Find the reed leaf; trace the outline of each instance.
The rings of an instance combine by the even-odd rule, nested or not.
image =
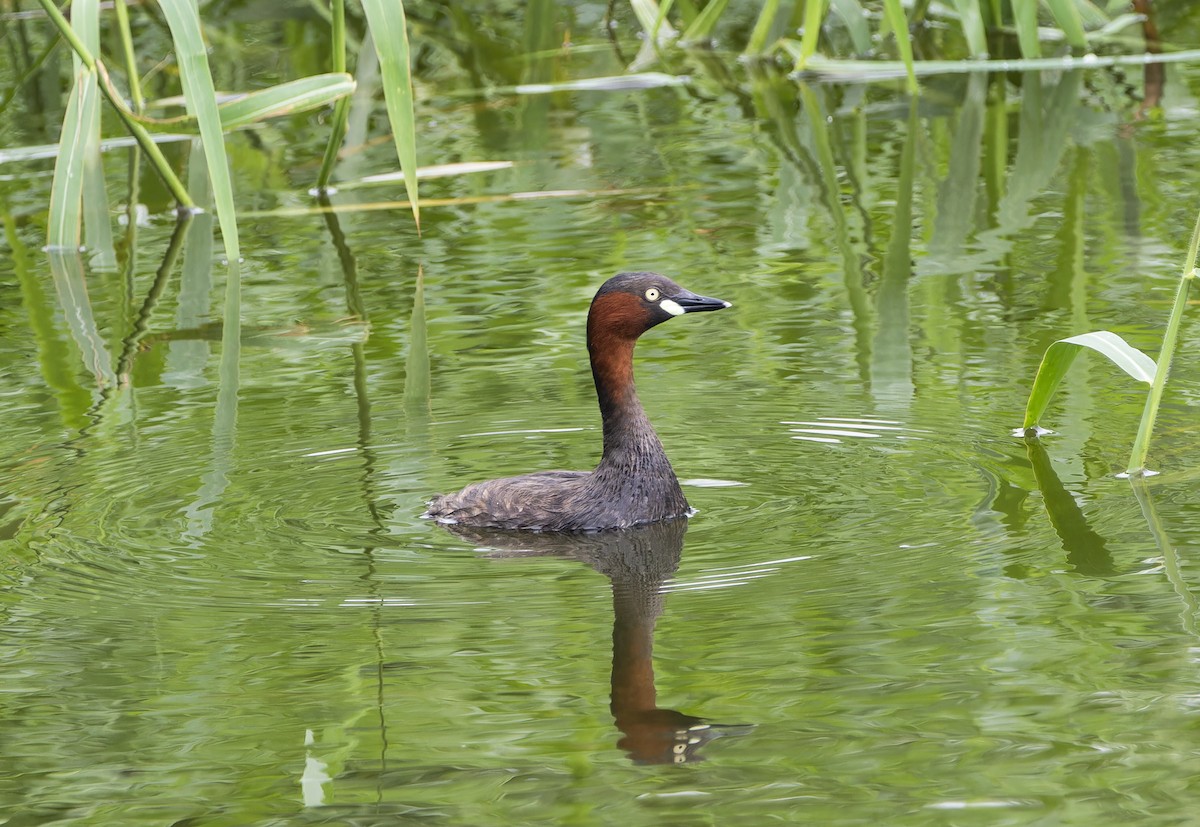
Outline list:
[[[909,94],[915,94],[919,91],[913,63],[914,62],[907,18],[899,0],[884,0],[884,10],[886,19],[893,30],[898,52],[905,68],[907,77],[906,88]]]
[[[402,0],[363,0],[362,5],[366,15],[380,63],[387,109],[401,169],[405,174],[405,185],[414,220],[419,230],[420,222],[418,191],[414,102],[406,21]]]
[[[98,104],[98,88],[95,72],[82,67],[75,73],[75,81],[67,103],[51,187],[47,235],[48,249],[78,251],[82,241],[82,206],[84,157],[87,138],[85,131]]]
[[[716,25],[728,6],[730,0],[710,0],[693,22],[686,29],[682,38],[685,42],[692,42],[709,40]]]
[[[831,10],[839,16],[846,28],[857,54],[864,55],[872,50],[871,35],[865,12],[858,0],[831,0]]]
[[[1075,0],[1045,0],[1046,5],[1072,48],[1077,49],[1085,49],[1087,45],[1085,31],[1080,12],[1076,5]]]
[[[77,83],[81,85],[81,107],[78,114],[82,119],[78,126],[83,143],[81,167],[77,171],[82,177],[78,195],[81,201],[84,239],[85,246],[95,254],[92,258],[92,265],[105,270],[115,269],[116,263],[100,145],[101,129],[99,98],[95,68],[86,66],[78,54],[73,56],[74,71],[93,70],[77,76]],[[73,3],[71,25],[84,48],[98,55],[100,46],[99,0],[77,0]]]
[[[187,192],[144,127],[129,116],[123,102],[106,80],[106,72],[103,65],[80,39],[52,0],[37,0],[62,38],[67,42],[86,68],[99,74],[101,81],[100,88],[114,106],[122,120],[149,158],[156,170],[180,205],[187,208],[194,206]]]
[[[320,193],[327,193],[340,149],[345,139],[350,102],[349,96],[338,99],[330,125],[330,133],[323,156],[317,179],[316,190]],[[335,73],[343,73],[347,70],[346,55],[345,0],[332,0],[331,9],[331,37],[332,67]]]
[[[664,0],[661,7],[653,0],[631,0],[631,7],[648,39],[653,43],[674,39],[678,34],[666,19],[673,0]]]
[[[803,30],[799,44],[799,48],[795,55],[797,60],[795,68],[798,72],[806,69],[808,62],[814,57],[819,39],[822,21],[828,4],[828,0],[806,0],[805,5]]]
[[[219,109],[222,128],[229,130],[255,123],[267,119],[323,107],[352,94],[355,89],[354,78],[342,72],[310,76],[246,94],[222,104]]]
[[[206,49],[202,38],[200,22],[196,8],[190,0],[161,0],[160,5],[172,34],[183,87],[189,111],[197,120],[204,146],[217,215],[231,272],[233,278],[240,258],[240,245],[234,205],[232,184],[224,141],[223,130]]]
[[[1040,39],[1038,34],[1037,15],[1038,4],[1037,0],[1012,0],[1012,11],[1021,53],[1024,58],[1031,59],[1041,57]]]
[[[954,0],[954,6],[958,13],[961,25],[971,56],[975,58],[985,58],[988,53],[985,27],[981,8],[978,0]]]
[[[1054,343],[1047,349],[1037,373],[1030,393],[1022,429],[1027,432],[1036,428],[1059,384],[1081,349],[1088,348],[1103,355],[1136,380],[1150,384],[1154,382],[1157,368],[1154,360],[1138,349],[1130,345],[1118,335],[1108,331],[1095,331],[1063,339]]]
[[[1177,343],[1183,312],[1187,304],[1190,287],[1196,276],[1196,265],[1200,242],[1200,213],[1198,213],[1191,238],[1186,259],[1156,365],[1157,369],[1145,404],[1126,473],[1131,476],[1145,476],[1150,439]]]
[[[755,56],[763,54],[766,50],[767,40],[773,27],[779,8],[781,0],[766,0],[760,13],[747,44],[745,51],[747,55]]]

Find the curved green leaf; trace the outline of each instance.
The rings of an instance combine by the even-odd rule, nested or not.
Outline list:
[[[710,39],[717,23],[728,5],[729,0],[711,0],[686,30],[683,36],[683,41],[692,42]]]
[[[1126,342],[1118,335],[1108,331],[1095,331],[1063,339],[1054,343],[1047,349],[1034,381],[1027,406],[1023,429],[1027,430],[1035,427],[1062,379],[1081,348],[1085,347],[1102,354],[1136,380],[1149,384],[1153,382],[1157,367],[1153,359]]]
[[[221,105],[219,111],[223,128],[228,130],[266,119],[325,106],[354,92],[355,82],[348,73],[331,73],[306,77],[242,95]]]

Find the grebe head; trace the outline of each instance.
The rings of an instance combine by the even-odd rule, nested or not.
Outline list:
[[[588,318],[589,336],[604,333],[634,340],[648,329],[673,317],[687,313],[720,310],[732,306],[728,301],[698,295],[684,288],[661,274],[650,272],[631,272],[617,274],[602,285],[593,299]]]

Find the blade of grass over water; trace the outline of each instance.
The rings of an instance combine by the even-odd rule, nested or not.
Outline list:
[[[746,47],[745,54],[752,56],[762,55],[767,49],[767,40],[773,27],[779,8],[781,0],[766,0],[763,5]]]
[[[686,29],[682,38],[685,42],[696,42],[710,39],[717,23],[729,4],[729,0],[710,0],[693,22]]]
[[[79,114],[82,120],[79,125],[83,141],[82,166],[82,184],[80,192],[85,245],[92,254],[91,265],[107,271],[115,268],[116,262],[100,146],[101,128],[98,81],[94,69],[86,71],[80,56],[74,55],[72,61],[77,74],[77,82],[82,84],[82,104]],[[77,0],[72,6],[72,25],[84,47],[94,54],[98,54],[100,46],[99,0]]]
[[[145,106],[130,29],[126,0],[115,0],[114,7],[117,19],[123,58],[134,111],[140,114]]]
[[[406,173],[405,184],[414,220],[419,230],[420,224],[416,151],[414,101],[406,20],[402,0],[363,0],[362,5],[368,21],[380,62],[386,104],[401,170]]]
[[[1150,384],[1155,381],[1156,369],[1154,361],[1144,353],[1126,342],[1118,335],[1108,331],[1097,331],[1066,338],[1053,343],[1046,351],[1033,383],[1022,428],[1026,433],[1035,428],[1059,384],[1081,349],[1086,347],[1106,356],[1116,365],[1136,380]]]
[[[217,215],[230,268],[230,278],[234,278],[240,258],[240,245],[233,198],[233,192],[221,121],[205,45],[202,38],[198,14],[191,0],[161,0],[160,6],[171,30],[176,50],[176,57],[190,113],[196,117],[204,145]]]
[[[1037,15],[1038,4],[1037,0],[1012,0],[1012,8],[1021,54],[1025,59],[1035,59],[1041,57],[1040,39],[1038,34]]]
[[[1086,49],[1087,45],[1086,35],[1080,13],[1074,0],[1043,0],[1073,49]]]
[[[954,0],[954,6],[958,13],[965,38],[972,57],[977,58],[985,58],[988,53],[986,36],[982,11],[978,0]]]
[[[856,53],[860,55],[866,55],[871,49],[871,35],[865,12],[857,0],[832,0],[831,8],[840,18],[848,31]]]
[[[60,153],[61,146],[57,144],[46,144],[0,149],[0,164],[26,162],[56,158]],[[139,145],[138,140],[131,136],[104,139],[99,146],[105,152]],[[152,136],[155,144],[184,142],[190,140],[192,136],[180,134],[163,133]]]
[[[420,179],[447,177],[456,177],[464,175],[508,169],[514,166],[513,161],[497,161],[493,162],[468,162],[430,166],[419,168],[416,173]],[[367,176],[356,181],[342,182],[339,186],[344,189],[355,187],[396,183],[404,179],[404,172],[391,172]]]
[[[85,127],[92,122],[91,113],[97,105],[95,74],[82,66],[75,74],[75,81],[66,108],[50,194],[47,242],[49,249],[78,251],[82,240],[82,202],[84,157],[86,142]]]
[[[77,36],[71,26],[51,0],[38,0],[60,34],[69,44],[87,68],[98,72],[101,81],[100,88],[114,106],[125,125],[134,136],[181,207],[190,208],[195,207],[185,189],[145,128],[129,116],[119,95],[115,94],[107,80],[106,72],[103,65]]]
[[[661,7],[652,0],[631,0],[631,6],[645,34],[652,42],[657,43],[677,37],[677,32],[665,18],[674,0],[663,0]]]
[[[797,61],[795,69],[799,71],[806,69],[808,63],[816,53],[822,23],[828,3],[827,0],[806,0],[805,6],[803,30],[798,50],[795,56]]]
[[[318,174],[316,186],[317,193],[327,192],[340,149],[345,139],[350,100],[348,96],[339,99],[335,106],[330,125],[330,133]],[[344,0],[332,0],[331,32],[332,68],[334,73],[343,73],[347,72],[346,53],[346,33]]]
[[[222,104],[219,108],[222,127],[227,131],[266,119],[291,114],[325,106],[348,97],[355,89],[354,79],[344,72],[311,76],[250,93]]]
[[[1198,213],[1183,270],[1164,336],[1156,371],[1139,426],[1126,473],[1131,476],[1146,476],[1146,463],[1150,440],[1177,343],[1183,312],[1186,306],[1191,283],[1195,279],[1197,255],[1200,247],[1200,213]]]
[[[918,87],[914,70],[914,62],[907,18],[899,0],[884,0],[884,8],[885,16],[893,30],[898,52],[905,68],[907,79],[906,88],[909,94],[917,95]]]

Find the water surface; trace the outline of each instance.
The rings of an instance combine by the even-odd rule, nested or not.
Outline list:
[[[1196,207],[1195,71],[1172,68],[1162,117],[1143,121],[1110,74],[934,80],[915,104],[885,88],[808,86],[734,65],[730,78],[708,73],[697,56],[690,86],[522,97],[467,95],[472,79],[445,61],[420,76],[422,161],[512,160],[510,169],[425,182],[422,193],[458,202],[426,209],[420,238],[405,210],[353,208],[402,198],[402,186],[343,190],[335,217],[306,209],[323,133],[302,117],[230,139],[245,249],[240,350],[223,346],[225,272],[203,216],[181,231],[181,252],[148,302],[175,231],[160,193],[145,184],[150,213],[125,272],[56,267],[40,252],[46,166],[27,165],[4,184],[10,241],[0,266],[0,468],[0,810],[5,824],[764,824],[1002,824],[1189,823],[1197,801],[1197,525],[1195,325],[1187,321],[1151,456],[1159,470],[1143,503],[1121,479],[1143,393],[1109,365],[1085,359],[1065,382],[1046,422],[1058,433],[1033,446],[1011,436],[1045,345],[1062,336],[1105,327],[1155,354]],[[688,521],[613,537],[515,538],[458,535],[418,517],[428,496],[484,477],[594,463],[601,439],[582,335],[587,303],[598,284],[619,269],[656,269],[735,307],[658,326],[638,345],[638,390],[699,513]],[[614,75],[624,66],[593,32],[584,9],[571,36],[588,48],[551,60],[561,77]],[[392,168],[387,141],[348,158],[342,180]],[[113,204],[123,197],[127,154],[106,155]],[[36,144],[35,126],[6,123],[6,140]]]

